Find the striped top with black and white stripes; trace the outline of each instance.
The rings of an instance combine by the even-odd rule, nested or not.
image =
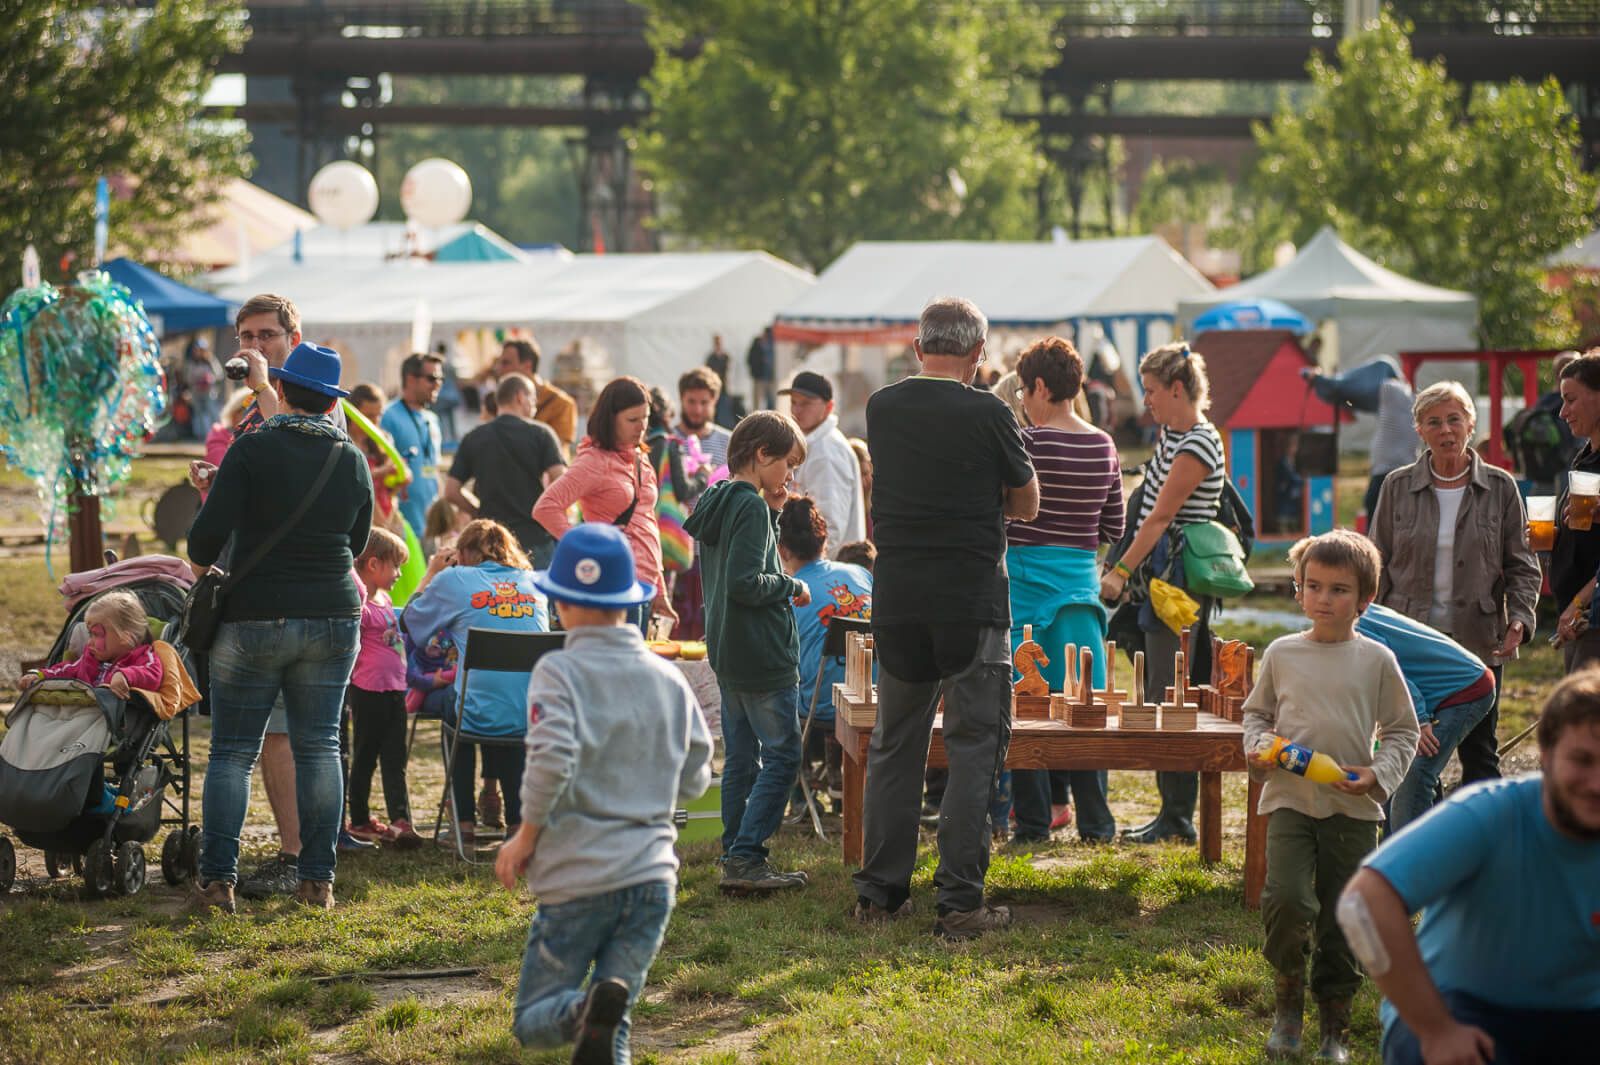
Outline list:
[[[1218,513],[1226,474],[1224,449],[1219,433],[1211,422],[1203,420],[1186,431],[1176,432],[1164,427],[1157,440],[1154,454],[1147,466],[1148,475],[1138,520],[1140,525],[1148,518],[1178,456],[1187,453],[1200,461],[1207,471],[1206,475],[1184,501],[1175,519],[1176,524],[1183,525],[1214,520]]]

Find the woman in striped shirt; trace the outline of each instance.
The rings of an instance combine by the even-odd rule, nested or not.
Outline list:
[[[1146,408],[1160,428],[1153,456],[1146,468],[1146,480],[1132,543],[1101,581],[1101,596],[1108,602],[1119,602],[1127,591],[1134,602],[1146,602],[1148,576],[1165,570],[1169,528],[1216,519],[1226,476],[1222,441],[1215,427],[1204,416],[1209,403],[1209,384],[1203,357],[1180,341],[1149,352],[1139,364]],[[1125,836],[1135,842],[1157,842],[1174,838],[1192,842],[1197,838],[1192,820],[1199,786],[1196,773],[1157,772],[1157,782],[1163,803],[1157,819]],[[1174,653],[1179,649],[1179,637],[1148,609],[1140,608],[1140,620],[1146,663],[1146,689],[1154,702],[1173,681]],[[1198,597],[1202,617],[1207,616],[1214,603],[1207,597]],[[1128,581],[1136,572],[1141,576],[1130,590]]]
[[[1013,650],[1022,642],[1023,626],[1029,624],[1050,661],[1041,672],[1053,691],[1064,690],[1067,645],[1090,646],[1097,651],[1092,680],[1103,688],[1107,615],[1099,599],[1097,552],[1102,543],[1115,543],[1124,530],[1124,504],[1119,459],[1112,439],[1073,411],[1084,379],[1084,362],[1070,343],[1056,336],[1034,342],[1019,359],[1017,397],[1028,419],[1022,436],[1040,483],[1040,507],[1036,519],[1007,525],[1007,565],[1010,576]],[[1017,843],[1042,842],[1068,819],[1067,790],[1076,802],[1080,838],[1108,842],[1115,836],[1115,822],[1106,803],[1106,773],[1091,771],[1015,771],[1012,784]]]

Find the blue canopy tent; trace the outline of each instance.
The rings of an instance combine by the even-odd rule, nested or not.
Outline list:
[[[103,264],[101,268],[117,282],[127,288],[135,299],[139,301],[159,334],[179,333],[208,328],[230,328],[233,324],[236,305],[218,297],[186,286],[126,258],[116,258]]]
[[[1210,330],[1285,329],[1301,336],[1314,332],[1315,323],[1289,305],[1275,299],[1257,298],[1219,304],[1194,319],[1192,331],[1195,335]]]

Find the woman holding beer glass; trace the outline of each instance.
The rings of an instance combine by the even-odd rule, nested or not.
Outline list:
[[[1384,559],[1377,601],[1448,635],[1482,659],[1495,675],[1496,698],[1486,717],[1461,740],[1462,784],[1500,776],[1495,731],[1503,664],[1532,633],[1542,572],[1529,546],[1522,501],[1516,483],[1506,471],[1484,462],[1470,446],[1475,427],[1475,407],[1470,393],[1458,382],[1446,381],[1422,389],[1413,402],[1413,417],[1426,451],[1415,463],[1391,472],[1382,484],[1370,532]],[[1424,727],[1419,747],[1423,755],[1434,755],[1450,731],[1445,707],[1435,728]]]
[[[1586,626],[1594,595],[1595,575],[1600,562],[1600,525],[1593,520],[1596,507],[1595,477],[1600,477],[1600,347],[1567,363],[1560,371],[1558,385],[1562,401],[1560,415],[1578,439],[1587,442],[1572,462],[1567,487],[1555,510],[1559,522],[1550,556],[1550,583],[1555,602],[1563,608],[1556,635],[1563,648],[1566,669],[1570,672],[1600,658],[1600,629]]]

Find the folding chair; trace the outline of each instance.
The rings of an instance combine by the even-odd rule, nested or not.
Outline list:
[[[441,721],[445,780],[435,826],[435,840],[442,829],[447,807],[457,855],[464,862],[483,865],[465,846],[454,799],[453,776],[460,745],[463,741],[482,747],[524,747],[525,735],[490,735],[472,731],[466,716],[466,697],[472,672],[479,671],[530,674],[538,660],[546,653],[561,648],[565,641],[565,633],[543,633],[471,628],[459,661],[461,676],[455,723]],[[506,795],[506,804],[520,801],[518,797]]]
[[[865,619],[835,617],[830,620],[820,654],[808,711],[802,728],[801,745],[802,758],[799,773],[799,783],[815,832],[820,839],[826,841],[827,837],[822,825],[814,794],[807,779],[804,754],[818,705],[827,661],[832,658],[842,659],[845,653],[847,634],[851,632],[869,633],[871,622]]]

